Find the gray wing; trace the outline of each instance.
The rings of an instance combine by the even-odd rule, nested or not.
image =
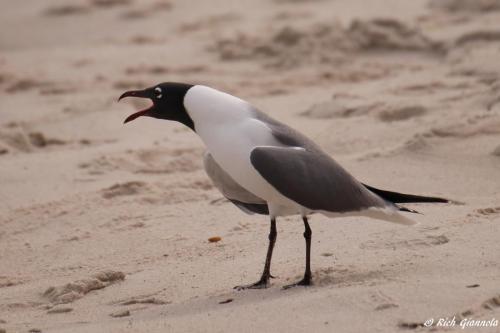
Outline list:
[[[363,210],[372,207],[386,207],[390,204],[368,190],[329,156],[321,151],[289,147],[276,147],[262,146],[252,150],[250,158],[253,166],[273,187],[286,197],[311,210],[320,210],[338,213]]]
[[[237,182],[233,180],[231,176],[225,172],[213,158],[209,152],[205,152],[204,159],[204,167],[207,174],[219,191],[229,200],[239,208],[245,212],[251,214],[255,213],[259,214],[268,215],[269,213],[266,201],[256,196],[242,187]]]

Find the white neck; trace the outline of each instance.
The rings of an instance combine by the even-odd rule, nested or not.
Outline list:
[[[212,88],[200,85],[196,85],[189,89],[184,99],[184,105],[196,128],[200,126],[210,126],[211,124],[230,123],[236,122],[251,117],[251,106],[245,101],[229,94],[217,90]]]

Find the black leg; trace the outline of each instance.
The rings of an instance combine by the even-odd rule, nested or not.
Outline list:
[[[276,223],[275,218],[271,218],[270,232],[268,237],[269,239],[269,243],[263,272],[260,280],[255,283],[248,285],[241,286],[237,286],[234,288],[238,290],[249,289],[258,289],[267,288],[269,285],[269,280],[271,276],[270,271],[271,262],[273,251],[277,236]]]
[[[303,279],[296,283],[284,286],[283,289],[286,289],[297,286],[308,286],[312,285],[312,276],[310,264],[311,248],[312,231],[310,227],[308,222],[307,217],[303,217],[303,219],[305,230],[303,234],[306,242],[306,264],[305,271]]]

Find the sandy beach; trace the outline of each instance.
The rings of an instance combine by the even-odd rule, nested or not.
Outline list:
[[[248,1],[82,0],[0,1],[0,36],[0,332],[469,332],[500,332],[500,327],[461,327],[459,323],[480,320],[500,320],[500,3],[496,0],[260,0]],[[303,226],[299,217],[280,218],[272,269],[274,278],[269,289],[237,291],[232,287],[256,281],[261,273],[267,247],[268,217],[244,214],[220,195],[203,170],[204,145],[199,138],[181,124],[144,117],[123,126],[123,119],[146,104],[138,100],[116,101],[125,90],[148,87],[166,80],[208,85],[242,98],[310,137],[360,181],[382,189],[449,198],[457,203],[407,205],[423,214],[410,215],[419,224],[409,227],[358,217],[332,219],[316,214],[311,219],[314,286],[282,290],[283,286],[300,278],[304,268]],[[219,242],[208,242],[210,237],[221,237]],[[437,323],[447,318],[456,324]]]

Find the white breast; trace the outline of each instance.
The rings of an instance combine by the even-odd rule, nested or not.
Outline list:
[[[195,125],[195,129],[216,161],[231,177],[247,190],[276,206],[292,207],[300,213],[301,207],[278,192],[253,168],[250,159],[250,153],[257,146],[276,146],[277,142],[272,135],[270,128],[264,123],[253,117],[252,108],[248,103],[236,97],[205,86],[195,86],[187,92],[184,101],[185,107]]]

